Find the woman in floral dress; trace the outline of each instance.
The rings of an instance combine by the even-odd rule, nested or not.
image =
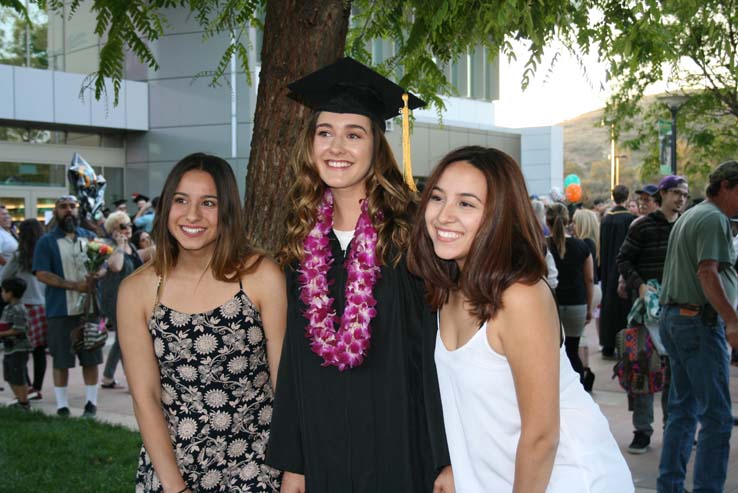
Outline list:
[[[284,277],[277,265],[247,246],[237,186],[231,167],[220,158],[196,153],[181,160],[168,175],[159,203],[153,233],[157,248],[153,261],[122,281],[118,299],[119,338],[136,415],[143,441],[136,482],[136,492],[182,493],[187,492],[279,492],[279,472],[263,463],[272,413],[273,391],[285,327],[286,298]]]

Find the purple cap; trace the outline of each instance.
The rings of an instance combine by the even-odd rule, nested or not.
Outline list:
[[[682,176],[676,175],[668,175],[663,177],[659,183],[658,188],[659,190],[663,190],[667,191],[673,188],[675,188],[681,184],[686,183],[686,179]]]
[[[645,193],[649,195],[653,195],[657,193],[659,189],[656,185],[650,184],[646,184],[641,188],[635,191],[635,193],[639,195]]]

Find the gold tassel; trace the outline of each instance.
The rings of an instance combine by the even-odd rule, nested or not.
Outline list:
[[[402,133],[403,163],[403,173],[405,181],[409,187],[413,192],[417,192],[417,188],[414,181],[413,177],[411,159],[410,134],[409,121],[409,108],[408,103],[409,97],[407,93],[403,93],[402,97],[404,104],[402,111]]]

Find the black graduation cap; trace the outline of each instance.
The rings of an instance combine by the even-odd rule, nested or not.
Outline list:
[[[291,92],[290,97],[314,110],[341,113],[351,113],[367,116],[385,130],[385,120],[398,116],[403,105],[403,94],[408,94],[408,109],[415,109],[427,105],[424,101],[406,91],[398,85],[366,66],[349,57],[345,57],[302,78],[288,85]]]
[[[120,199],[112,202],[115,207],[119,207],[120,205],[127,204],[127,199]]]

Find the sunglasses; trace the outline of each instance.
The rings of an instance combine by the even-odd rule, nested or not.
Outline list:
[[[132,227],[131,224],[132,223],[123,223],[119,225],[119,229],[122,230],[128,229]]]
[[[77,205],[78,201],[78,200],[76,196],[72,195],[63,195],[56,199],[55,203],[58,204],[62,202],[72,202]]]

